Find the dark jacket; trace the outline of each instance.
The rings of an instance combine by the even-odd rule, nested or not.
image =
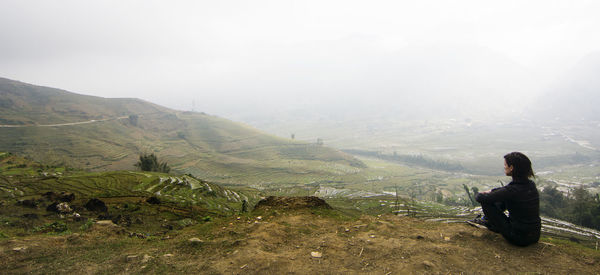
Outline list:
[[[533,181],[526,179],[521,180],[515,179],[507,185],[503,187],[493,189],[490,193],[485,194],[479,193],[475,199],[482,204],[490,204],[503,203],[509,214],[508,218],[512,229],[525,234],[538,232],[538,238],[541,227],[541,221],[539,213],[539,194]]]

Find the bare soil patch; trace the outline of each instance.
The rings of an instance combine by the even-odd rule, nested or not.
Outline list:
[[[307,208],[315,208],[332,209],[332,207],[324,200],[318,197],[312,196],[289,197],[275,196],[270,196],[260,201],[255,205],[255,210],[259,210],[278,209],[287,210]]]

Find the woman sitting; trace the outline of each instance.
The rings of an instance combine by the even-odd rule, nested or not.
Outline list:
[[[504,156],[504,164],[505,174],[512,177],[512,181],[506,186],[479,193],[475,199],[481,204],[484,215],[484,218],[476,218],[473,222],[484,225],[490,230],[501,234],[510,242],[516,245],[525,246],[535,243],[539,240],[541,228],[541,220],[539,214],[539,195],[535,183],[528,178],[535,177],[532,168],[531,162],[528,157],[519,152],[513,152]],[[507,217],[504,213],[505,209],[510,213]]]

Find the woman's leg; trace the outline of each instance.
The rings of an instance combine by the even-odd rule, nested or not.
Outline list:
[[[504,205],[496,203],[497,204],[481,204],[483,212],[487,221],[487,225],[488,229],[497,233],[502,233],[510,231],[510,224],[508,218],[504,213]]]

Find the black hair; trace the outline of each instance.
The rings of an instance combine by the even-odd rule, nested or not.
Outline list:
[[[535,177],[530,159],[522,153],[518,152],[512,152],[505,155],[504,158],[508,166],[513,166],[512,175],[513,178],[521,179],[525,179]]]

